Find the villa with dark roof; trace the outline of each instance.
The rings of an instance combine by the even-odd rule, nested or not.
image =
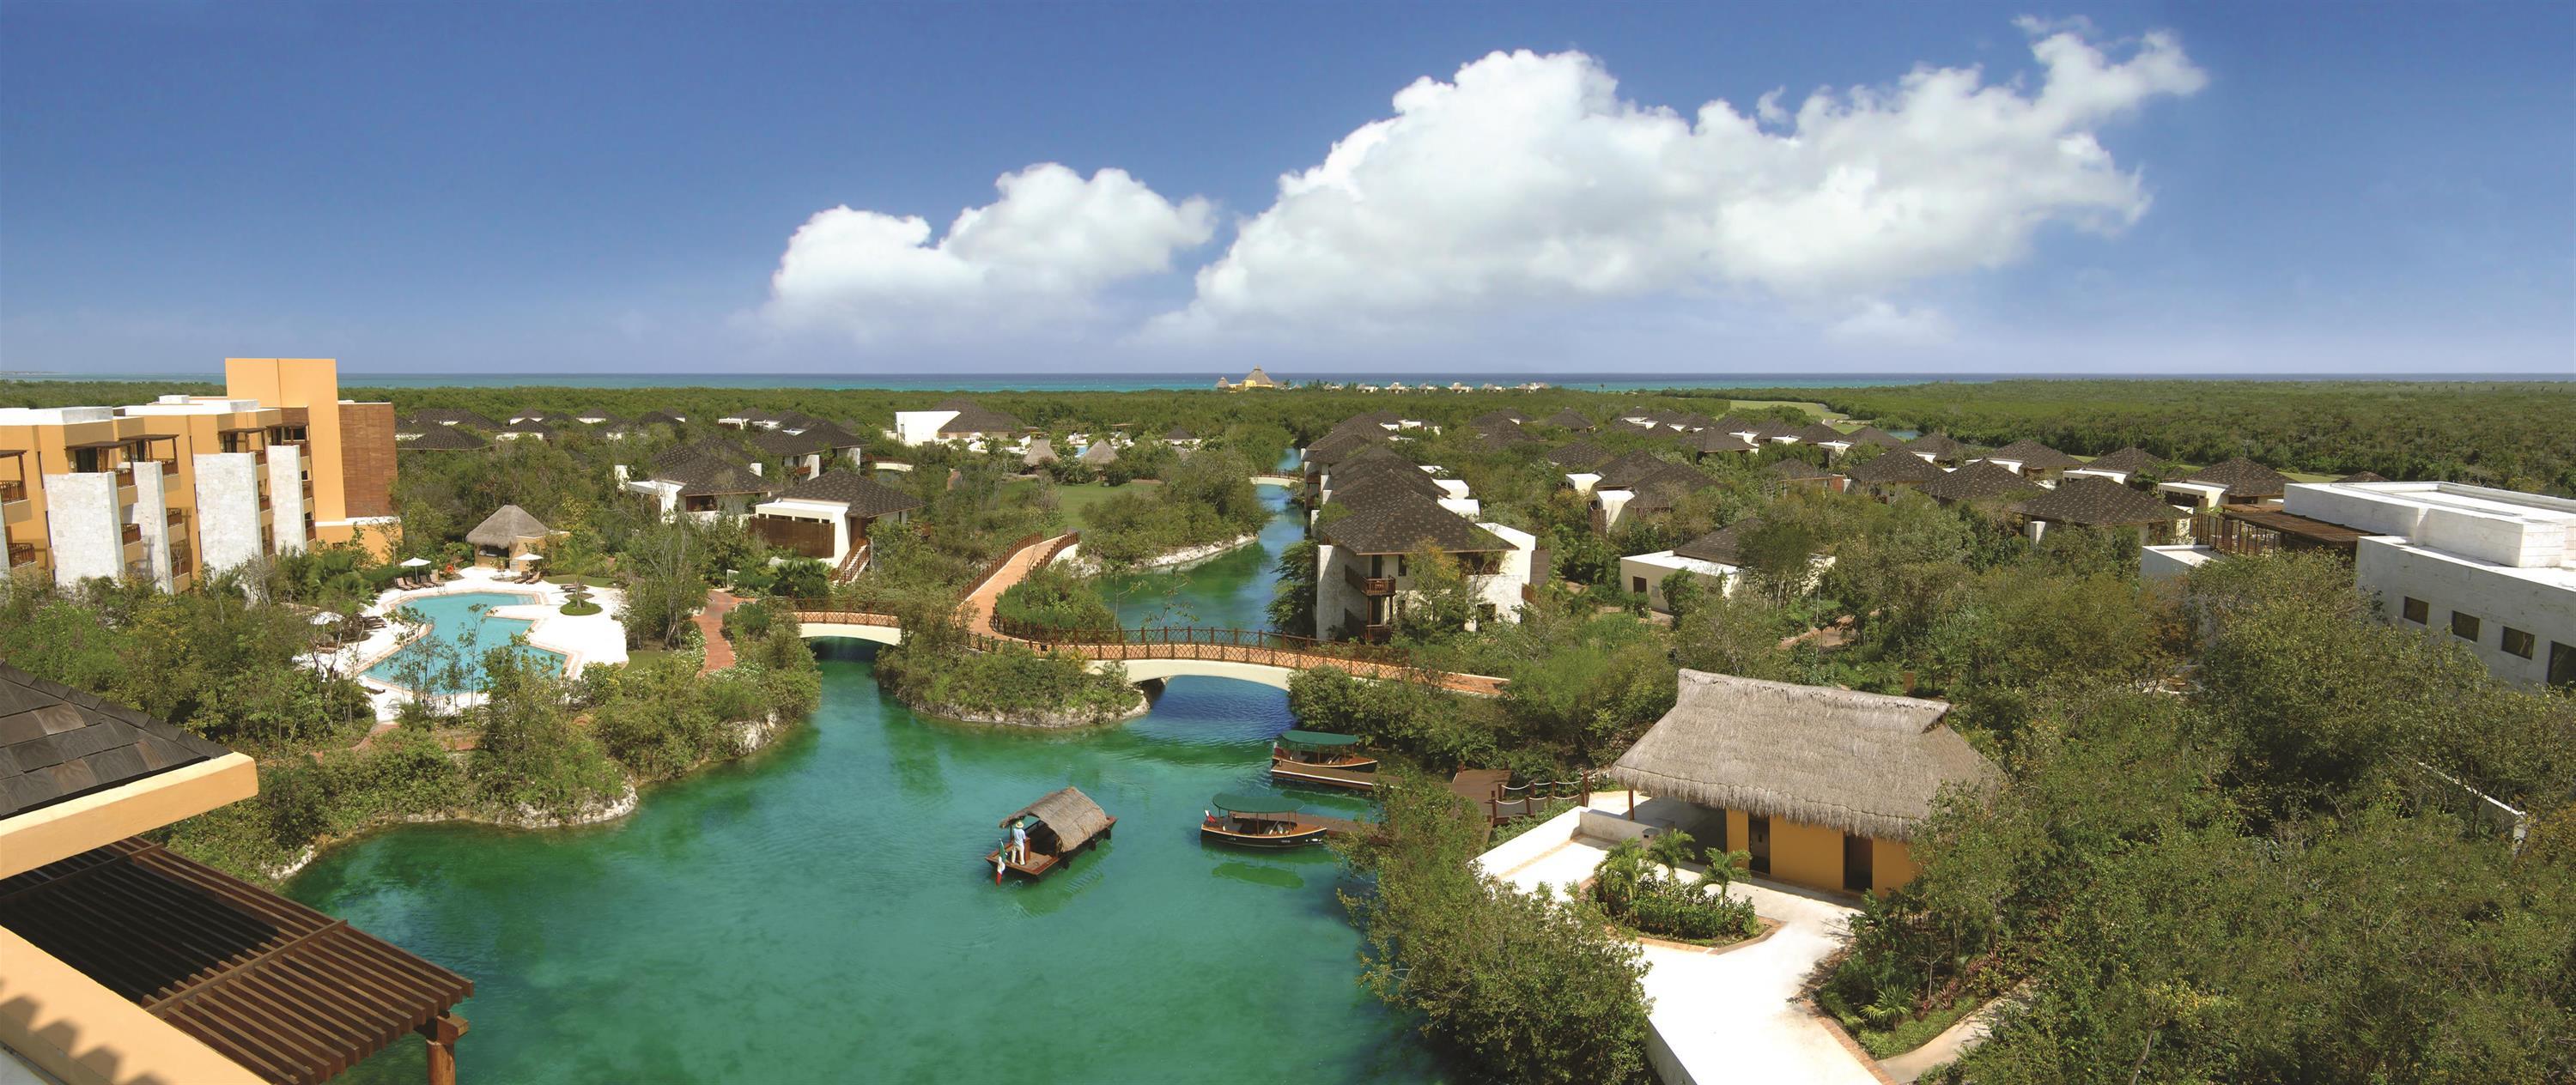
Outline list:
[[[1964,503],[2001,502],[2015,500],[2045,488],[2000,465],[1979,458],[1920,486],[1921,492],[1946,505]]]
[[[701,441],[664,452],[641,477],[634,477],[622,464],[616,469],[622,489],[654,498],[664,517],[685,514],[701,520],[747,513],[751,505],[777,491],[777,483],[763,477],[759,463],[743,461],[717,441]]]
[[[2136,446],[2132,445],[2094,458],[2078,467],[2066,469],[2065,477],[2103,477],[2122,484],[2131,484],[2140,474],[2153,471],[2161,465],[2157,459]]]
[[[1436,469],[1416,464],[1385,444],[1362,441],[1356,451],[1328,465],[1309,464],[1316,550],[1317,632],[1326,637],[1384,638],[1412,598],[1413,556],[1426,549],[1457,563],[1481,599],[1478,620],[1515,620],[1529,586],[1546,575],[1547,557],[1534,535],[1501,524],[1479,521],[1480,505],[1463,481],[1436,477]]]
[[[901,524],[924,503],[909,493],[845,469],[829,471],[806,480],[753,507],[747,523],[752,532],[773,546],[827,562],[845,577],[864,571],[869,535],[878,523]]]
[[[1888,451],[1851,466],[1846,471],[1847,488],[1861,489],[1881,501],[1891,500],[1899,491],[1918,491],[1925,485],[1943,477],[1947,472],[1929,460],[1901,451]]]
[[[2165,545],[2175,542],[2188,515],[2181,510],[2107,478],[2080,476],[2062,480],[2049,492],[2014,503],[2010,511],[2024,522],[2027,534],[2036,542],[2050,526],[2105,528],[2133,528],[2140,531],[2145,545]]]
[[[2291,480],[2277,471],[2241,456],[2202,469],[2182,478],[2159,483],[2155,489],[2165,501],[2193,512],[2209,512],[2223,506],[2246,505],[2279,505]]]

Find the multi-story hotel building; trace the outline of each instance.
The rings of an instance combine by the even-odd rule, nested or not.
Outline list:
[[[171,589],[193,586],[207,573],[321,543],[358,542],[382,555],[398,540],[389,494],[395,466],[392,405],[341,400],[332,359],[227,359],[225,396],[169,396],[141,405],[0,409],[0,519],[6,523],[9,567],[46,569],[63,585],[94,577],[134,577]]]

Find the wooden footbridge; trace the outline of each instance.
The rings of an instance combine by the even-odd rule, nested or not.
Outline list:
[[[1069,652],[1092,662],[1122,664],[1133,681],[1195,675],[1240,679],[1285,689],[1291,676],[1305,670],[1331,666],[1361,678],[1422,682],[1460,693],[1484,696],[1498,695],[1504,682],[1498,678],[1411,666],[1402,650],[1364,643],[1328,641],[1264,631],[1190,626],[1100,630],[1064,630],[1026,626],[992,617],[993,603],[1008,588],[1079,545],[1079,533],[1048,537],[1033,536],[1020,540],[981,575],[960,604],[959,615],[976,649],[989,651],[1011,642],[1039,650]],[[901,630],[898,618],[817,599],[782,600],[794,610],[808,637],[852,636],[884,643],[900,643]]]

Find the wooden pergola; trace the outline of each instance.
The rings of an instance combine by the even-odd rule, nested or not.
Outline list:
[[[454,1046],[467,1024],[450,1011],[473,993],[472,981],[328,916],[138,838],[129,838],[0,880],[0,925],[262,1079],[284,1085],[318,1085],[414,1031],[427,1040],[427,1076],[432,1085],[456,1082]]]

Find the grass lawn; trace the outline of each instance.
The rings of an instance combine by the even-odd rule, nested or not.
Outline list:
[[[1088,516],[1090,511],[1118,493],[1159,486],[1160,482],[1153,480],[1135,480],[1122,487],[1113,487],[1097,484],[1059,486],[1056,491],[1060,507],[1069,522],[1078,529],[1089,527]]]
[[[1816,418],[1828,421],[1841,421],[1847,417],[1817,402],[1770,400],[1730,400],[1730,409],[1757,409],[1783,406],[1796,408]]]

